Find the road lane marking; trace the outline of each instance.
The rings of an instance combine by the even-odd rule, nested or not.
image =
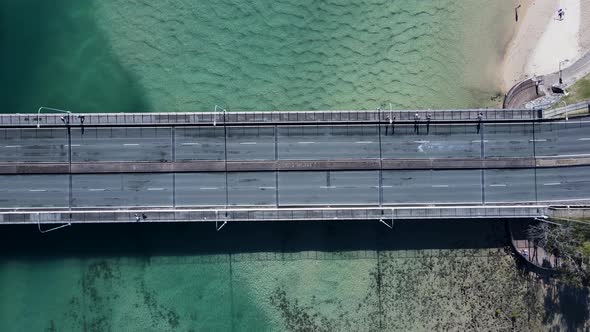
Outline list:
[[[126,146],[138,146],[141,144],[135,143],[126,143],[122,145]]]
[[[504,184],[491,184],[490,187],[505,187],[508,185]]]
[[[590,138],[580,138],[577,140],[582,141],[590,141]]]
[[[71,147],[79,147],[82,145],[78,144],[72,144]],[[68,147],[66,146],[70,146],[67,144],[65,145],[64,146]]]
[[[433,188],[445,188],[449,187],[449,185],[432,185]]]
[[[151,191],[162,191],[165,189],[163,188],[149,188],[146,190]]]
[[[313,144],[316,142],[308,141],[300,141],[302,142],[298,142],[298,144]]]
[[[22,146],[20,145],[7,145],[4,147],[9,148],[18,148]]]
[[[182,143],[182,145],[200,145],[200,143],[195,142],[192,142],[188,143]]]
[[[481,143],[482,141],[482,140],[473,140],[470,142],[475,143]],[[483,139],[483,143],[487,143],[490,141],[488,140],[484,140]]]
[[[275,189],[275,187],[270,187],[272,186],[266,187],[262,186],[258,188],[262,190],[268,189],[271,190],[271,189]]]
[[[102,188],[92,188],[87,190],[91,191],[106,191],[106,189]]]
[[[414,141],[414,143],[422,144],[429,143],[431,142],[429,141],[424,140],[420,140],[418,141]]]
[[[529,142],[547,142],[547,139],[530,139]]]
[[[331,189],[336,188],[336,186],[320,186],[321,189]]]
[[[555,182],[553,183],[544,183],[545,186],[552,186],[561,185],[561,183],[559,182]]]
[[[372,141],[357,141],[354,143],[359,144],[370,144],[375,142]]]
[[[386,185],[380,187],[384,188],[392,188],[392,186]],[[378,190],[379,186],[372,186],[372,188],[377,188]]]
[[[239,144],[244,145],[255,145],[258,143],[256,142],[242,142]]]
[[[202,190],[216,190],[219,188],[215,187],[202,187],[198,189]]]
[[[33,192],[45,192],[48,190],[44,189],[31,189],[28,191]]]

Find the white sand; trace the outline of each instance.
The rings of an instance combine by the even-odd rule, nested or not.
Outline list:
[[[581,0],[581,13],[580,36],[580,40],[581,46],[583,50],[590,51],[590,0]]]
[[[559,21],[555,11],[543,34],[537,44],[526,66],[525,72],[534,75],[541,75],[558,71],[559,61],[569,60],[569,62],[564,64],[562,68],[571,64],[581,56],[581,49],[579,39],[581,12],[580,0],[559,0],[558,8],[565,9],[565,15],[563,20]]]
[[[503,86],[505,91],[511,88],[515,83],[532,76],[546,74],[558,71],[560,61],[571,60],[562,67],[563,69],[574,62],[590,47],[590,42],[586,43],[585,40],[590,40],[590,12],[590,0],[537,0],[528,3],[528,7],[506,51],[503,66]],[[565,16],[562,22],[558,20],[557,11],[560,7],[565,10]]]

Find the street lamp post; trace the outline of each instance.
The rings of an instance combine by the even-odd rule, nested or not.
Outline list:
[[[68,123],[69,123],[71,112],[69,111],[53,108],[45,107],[41,107],[38,109],[37,124],[37,128],[40,128],[40,115],[41,111],[45,110],[57,112],[64,113],[68,114],[67,118]],[[65,124],[65,120],[61,120],[64,121]]]
[[[218,109],[224,112],[224,125],[225,123],[225,115],[226,109],[223,108],[217,105],[215,105],[214,109],[214,113],[213,126],[216,126],[217,120],[217,115]]]
[[[559,64],[559,84],[563,84],[562,73],[562,65],[570,61],[568,60],[570,59],[565,59],[567,60],[560,61]]]

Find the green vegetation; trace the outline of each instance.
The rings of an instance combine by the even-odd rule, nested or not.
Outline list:
[[[586,287],[590,286],[590,225],[583,222],[569,222],[559,218],[558,224],[540,223],[529,227],[529,237],[534,240],[536,244],[542,247],[560,258],[562,262],[558,269],[562,272],[560,278],[563,283],[573,287]]]
[[[590,74],[589,74],[577,82],[568,89],[568,96],[563,99],[567,104],[570,104],[590,99]]]

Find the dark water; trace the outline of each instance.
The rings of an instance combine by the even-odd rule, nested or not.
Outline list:
[[[0,239],[3,248],[0,262],[0,330],[5,331],[231,331],[307,331],[337,331],[464,329],[472,325],[482,327],[504,323],[505,317],[493,317],[496,309],[526,311],[523,300],[527,290],[514,262],[504,249],[506,242],[504,223],[495,221],[416,221],[396,224],[393,231],[378,223],[269,223],[229,224],[218,233],[212,225],[187,224],[74,226],[46,234],[39,233],[35,226],[3,227]]]

